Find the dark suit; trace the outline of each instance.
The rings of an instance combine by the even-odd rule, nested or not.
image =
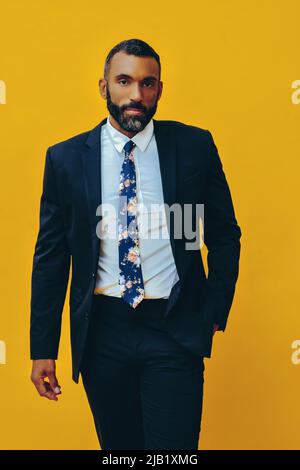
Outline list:
[[[96,233],[96,227],[100,219],[96,214],[96,208],[101,202],[101,158],[100,137],[101,127],[106,121],[106,117],[94,129],[52,146],[47,151],[40,209],[40,226],[34,253],[32,279],[31,310],[31,359],[57,358],[61,327],[61,316],[64,304],[69,275],[70,262],[72,258],[72,278],[70,290],[70,309],[73,380],[78,383],[93,302],[100,243]],[[185,242],[190,240],[175,238],[172,220],[169,227],[171,246],[180,280],[172,288],[164,314],[165,326],[174,339],[190,353],[199,357],[211,357],[213,323],[219,324],[221,330],[225,330],[228,316],[233,299],[238,273],[241,231],[237,223],[229,189],[216,146],[209,131],[175,121],[158,121],[153,119],[155,135],[159,156],[164,198],[165,204],[204,204],[204,240],[208,250],[208,263],[209,273],[206,279],[200,250],[185,250]]]

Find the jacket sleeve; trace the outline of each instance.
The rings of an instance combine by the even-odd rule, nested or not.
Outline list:
[[[241,230],[237,223],[229,187],[224,173],[222,164],[215,144],[211,134],[208,130],[208,183],[206,203],[204,205],[204,242],[208,250],[207,260],[208,270],[208,276],[206,285],[207,289],[208,301],[212,303],[214,315],[214,323],[219,324],[219,330],[225,331],[229,313],[233,300],[239,269],[240,245]]]
[[[49,147],[46,154],[43,182],[43,189],[40,201],[40,224],[33,259],[31,283],[30,322],[30,353],[31,359],[57,359],[61,329],[61,320],[68,282],[70,265],[70,254],[65,234],[62,211],[58,197],[58,193],[51,155],[51,150]]]

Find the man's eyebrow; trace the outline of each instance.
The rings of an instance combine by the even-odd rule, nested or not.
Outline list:
[[[115,76],[115,79],[126,78],[132,79],[133,77],[129,76],[131,75],[123,74],[117,74],[119,75]],[[154,76],[148,76],[142,79],[144,80],[142,81],[149,80],[157,81],[157,78]]]

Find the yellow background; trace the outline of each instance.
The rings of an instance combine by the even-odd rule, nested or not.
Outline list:
[[[0,57],[0,79],[6,82],[8,103],[0,105],[1,273],[0,340],[6,341],[7,365],[0,365],[0,449],[97,449],[98,445],[91,415],[82,384],[72,383],[67,300],[65,306],[62,336],[57,372],[64,393],[57,403],[38,396],[30,380],[31,362],[29,358],[29,311],[32,258],[38,227],[38,217],[45,153],[48,146],[91,128],[107,115],[106,102],[99,97],[97,82],[102,75],[104,60],[110,49],[122,39],[139,38],[149,42],[161,57],[164,88],[155,118],[177,120],[209,129],[215,138],[231,190],[238,221],[242,230],[240,276],[226,332],[215,334],[212,359],[206,359],[204,402],[200,443],[202,449],[300,449],[299,425],[300,419],[299,389],[300,385],[300,365],[291,363],[292,342],[300,337],[299,294],[299,138],[300,106],[292,103],[292,82],[300,79],[299,58],[299,25],[300,5],[297,0],[276,1],[267,0],[243,1],[233,0],[195,1],[108,2],[92,1],[17,1],[1,2]]]

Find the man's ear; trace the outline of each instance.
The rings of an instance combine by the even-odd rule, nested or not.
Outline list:
[[[161,98],[163,87],[163,83],[161,80],[159,83],[159,87],[158,100]]]
[[[107,81],[103,78],[101,78],[98,83],[100,94],[102,97],[102,98],[106,100],[107,96],[106,91],[106,87]]]

